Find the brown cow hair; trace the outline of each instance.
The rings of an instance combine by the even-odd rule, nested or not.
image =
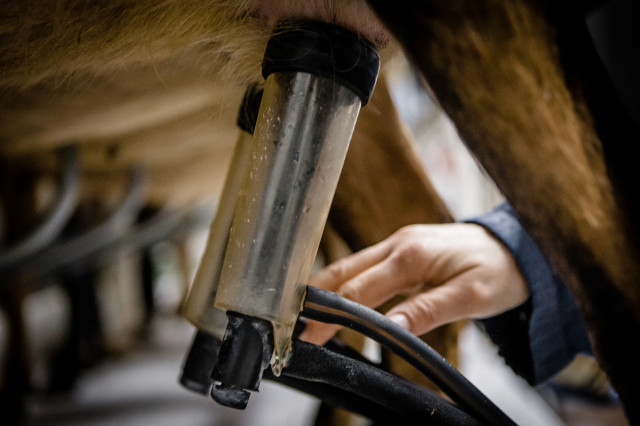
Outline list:
[[[247,83],[260,79],[260,61],[270,30],[258,16],[258,2],[249,0],[232,2],[218,0],[198,1],[155,0],[127,1],[122,0],[90,2],[81,0],[24,2],[4,0],[0,6],[0,87],[26,88],[53,77],[60,81],[79,74],[102,75],[124,68],[150,65],[170,58],[183,57],[189,59],[198,58],[197,63],[190,63],[218,79]]]

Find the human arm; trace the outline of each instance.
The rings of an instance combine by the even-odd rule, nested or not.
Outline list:
[[[418,294],[393,307],[387,315],[418,336],[440,325],[465,318],[477,319],[498,346],[501,354],[514,371],[533,384],[546,380],[571,361],[577,352],[590,352],[588,338],[576,306],[568,290],[555,274],[533,240],[520,225],[512,209],[506,204],[468,223],[437,225],[413,225],[402,229],[380,243],[332,264],[312,278],[311,285],[335,291],[342,296],[371,307],[377,307],[397,294],[420,288]],[[300,338],[321,344],[333,335],[338,328],[311,322]]]
[[[332,264],[313,277],[310,284],[322,288],[334,291],[343,296],[370,307],[376,307],[398,294],[421,289],[417,294],[391,309],[387,315],[415,334],[423,334],[438,326],[464,318],[483,318],[492,316],[519,305],[527,299],[527,288],[513,260],[504,246],[479,225],[461,223],[442,225],[412,225],[403,228],[382,242]],[[301,337],[315,343],[325,343],[337,328],[311,322]]]
[[[490,212],[469,220],[484,227],[509,250],[524,278],[531,295],[526,303],[497,316],[485,319],[478,322],[498,347],[499,352],[514,371],[532,384],[539,384],[549,379],[572,360],[579,353],[592,353],[587,331],[577,306],[569,290],[552,268],[546,258],[532,238],[520,224],[514,211],[509,204],[503,203]]]

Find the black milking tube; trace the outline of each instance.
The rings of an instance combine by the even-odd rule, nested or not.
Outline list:
[[[5,250],[0,250],[0,275],[10,272],[14,268],[18,267],[36,253],[44,249],[55,240],[62,231],[75,209],[79,197],[80,183],[79,148],[74,145],[62,147],[58,151],[57,156],[62,169],[57,198],[50,211],[38,227],[13,246]]]
[[[437,385],[463,409],[470,413],[483,423],[494,425],[514,425],[515,423],[440,355],[422,340],[376,311],[346,299],[334,293],[308,286],[302,316],[314,320],[342,325],[355,330],[378,342],[406,360],[429,378]]]
[[[279,378],[265,372],[265,378],[274,381],[279,382],[320,398],[326,403],[346,409],[370,418],[379,424],[397,424],[410,425],[427,424],[437,426],[463,425],[468,426],[480,424],[474,418],[432,391],[415,384],[366,362],[361,361],[303,341],[295,341],[289,364],[284,368]]]

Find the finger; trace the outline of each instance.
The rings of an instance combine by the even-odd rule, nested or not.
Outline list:
[[[306,326],[303,332],[299,335],[299,339],[318,345],[323,345],[333,337],[342,327],[334,324],[330,324],[314,321],[309,321]]]
[[[360,251],[354,254],[339,260],[326,267],[309,279],[309,285],[327,290],[334,291],[346,281],[351,279],[363,271],[380,262],[386,258],[391,250],[388,243],[382,242]]]
[[[384,260],[388,255],[390,251],[389,245],[382,242],[360,251],[350,256],[339,260],[328,266],[310,278],[309,285],[316,287],[326,289],[332,291],[336,291],[344,282],[349,280],[371,267]],[[322,323],[315,321],[309,321],[304,330],[300,335],[299,339],[319,345],[326,343],[342,327],[335,325]]]
[[[366,306],[374,308],[382,304],[404,290],[415,287],[416,283],[403,271],[399,271],[399,264],[391,257],[386,257],[382,262],[375,264],[342,285],[336,291],[339,295]],[[314,344],[325,344],[341,327],[314,321],[310,321],[299,338]]]
[[[463,319],[476,317],[483,312],[485,296],[477,290],[478,286],[474,285],[472,280],[467,273],[454,278],[446,284],[428,290],[400,303],[387,312],[386,316],[416,335],[422,335],[439,326]]]
[[[413,288],[417,285],[416,280],[411,271],[401,265],[394,256],[390,256],[381,262],[371,267],[343,284],[336,292],[340,295],[348,299],[371,308],[376,308],[396,295],[408,289]]]

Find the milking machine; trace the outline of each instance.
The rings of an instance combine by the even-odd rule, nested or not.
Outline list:
[[[263,379],[276,381],[319,397],[324,401],[381,421],[431,422],[430,424],[514,423],[430,347],[377,312],[304,284],[309,277],[359,110],[371,98],[381,61],[373,44],[348,30],[320,22],[294,21],[281,24],[269,40],[263,60],[264,89],[249,88],[244,98],[238,121],[241,132],[222,193],[218,211],[210,229],[209,240],[187,302],[186,317],[198,328],[184,364],[180,382],[192,391],[210,395],[221,405],[243,409]],[[427,389],[393,375],[334,338],[322,348],[294,338],[302,326],[301,317],[352,327],[402,356],[430,378],[454,401],[450,402]]]

